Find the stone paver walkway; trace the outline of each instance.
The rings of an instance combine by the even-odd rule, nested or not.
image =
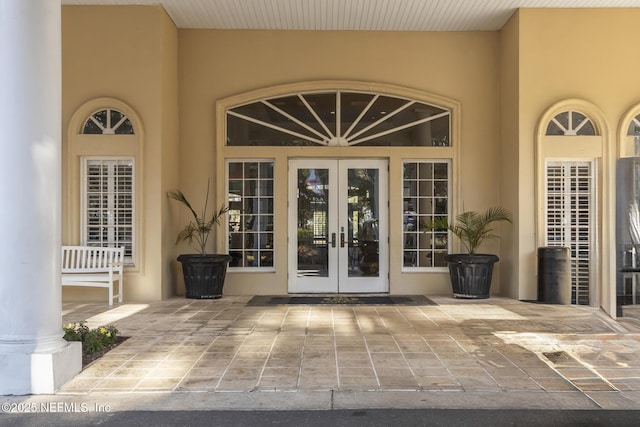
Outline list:
[[[396,407],[464,407],[478,401],[481,407],[526,407],[640,409],[640,331],[626,329],[594,308],[537,304],[494,297],[487,300],[460,300],[447,297],[429,297],[436,305],[412,306],[287,305],[259,307],[246,305],[251,296],[226,296],[219,300],[174,299],[146,304],[123,304],[110,309],[102,304],[64,303],[63,322],[87,320],[90,327],[113,324],[130,339],[92,364],[59,391],[58,396],[96,396],[106,393],[135,396],[152,393],[168,396],[189,393],[235,392],[238,403],[250,396],[253,400],[267,392],[288,392],[286,406],[305,396],[330,396],[332,406],[350,407],[380,404]]]

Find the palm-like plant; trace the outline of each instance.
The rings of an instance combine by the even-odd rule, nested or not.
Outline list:
[[[496,206],[490,208],[482,214],[474,211],[469,211],[463,212],[457,216],[455,224],[449,224],[447,217],[438,217],[426,225],[428,230],[449,230],[460,239],[470,255],[475,253],[484,240],[494,238],[500,238],[493,233],[493,229],[489,227],[493,222],[506,221],[511,223],[511,213],[503,207]]]
[[[207,213],[209,194],[209,188],[210,182],[208,182],[207,189],[207,195],[205,201],[204,207],[200,216],[198,214],[191,205],[183,193],[179,190],[174,190],[167,193],[168,197],[180,202],[188,208],[192,214],[193,218],[177,236],[176,243],[185,241],[197,248],[202,256],[206,254],[206,246],[209,235],[215,225],[219,225],[224,214],[228,213],[229,207],[223,204],[217,212],[214,211],[209,217]]]

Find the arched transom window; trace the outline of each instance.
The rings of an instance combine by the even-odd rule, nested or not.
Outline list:
[[[567,110],[555,115],[548,124],[546,132],[546,135],[551,136],[557,135],[564,136],[574,136],[579,135],[584,136],[593,135],[597,135],[593,122],[583,113],[573,110]]]
[[[82,134],[101,134],[105,135],[124,134],[134,134],[134,130],[130,120],[124,113],[115,109],[107,108],[93,113],[85,122],[82,128]]]
[[[131,267],[136,263],[135,246],[135,220],[136,216],[135,195],[135,176],[138,141],[124,135],[135,136],[134,127],[129,117],[119,109],[107,107],[98,107],[83,121],[80,130],[81,135],[105,135],[99,138],[103,147],[96,149],[97,145],[84,144],[92,139],[83,136],[74,140],[74,156],[78,155],[80,162],[80,225],[82,245],[110,247],[125,246],[125,263]],[[124,139],[124,144],[113,143]]]
[[[298,93],[264,99],[227,109],[227,146],[311,146],[315,145],[334,146],[450,146],[450,110],[445,108],[414,100],[376,93],[348,91],[329,91],[325,92]]]
[[[636,115],[631,121],[628,128],[627,135],[630,136],[640,137],[640,115]]]

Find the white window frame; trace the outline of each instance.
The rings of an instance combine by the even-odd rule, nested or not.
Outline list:
[[[402,185],[401,192],[403,196],[400,208],[401,228],[400,232],[402,237],[402,265],[401,272],[406,273],[421,273],[428,272],[437,273],[448,272],[448,266],[422,267],[409,267],[404,265],[404,254],[405,250],[404,243],[405,238],[404,229],[404,185],[405,181],[404,176],[404,165],[407,163],[428,163],[432,164],[441,163],[445,163],[448,165],[447,170],[447,213],[449,221],[451,221],[453,212],[452,194],[453,184],[452,180],[453,174],[453,159],[441,158],[420,159],[410,158],[404,158],[401,163],[401,168],[400,184]],[[447,253],[450,253],[452,245],[451,233],[447,232]],[[420,221],[417,219],[417,226],[420,227]],[[416,250],[421,249],[417,246]]]
[[[598,162],[593,158],[580,159],[576,158],[566,159],[547,158],[544,164],[544,242],[545,246],[564,246],[570,248],[571,274],[571,304],[580,304],[580,288],[583,272],[577,271],[579,262],[583,259],[578,256],[579,249],[570,237],[575,230],[574,224],[566,224],[562,239],[550,241],[549,236],[549,179],[548,172],[550,166],[558,166],[589,165],[590,169],[589,205],[587,209],[589,213],[588,229],[589,229],[588,252],[588,302],[581,305],[592,305],[597,298],[595,285],[598,277],[598,237],[598,204]],[[565,183],[562,195],[565,199],[564,204],[565,213],[570,207],[569,199],[574,193],[567,192]],[[562,180],[566,181],[572,178],[566,172]]]
[[[231,272],[256,272],[260,273],[267,272],[275,272],[277,252],[275,247],[276,243],[275,220],[276,222],[275,211],[275,194],[271,195],[273,202],[273,212],[270,212],[274,222],[274,228],[271,232],[273,235],[273,247],[271,251],[273,257],[272,266],[233,266],[229,265],[228,270]],[[225,160],[225,194],[226,203],[230,203],[229,182],[229,165],[232,163],[271,163],[273,166],[273,175],[272,180],[275,193],[275,186],[276,184],[275,178],[276,160],[272,158],[230,158]],[[230,225],[231,216],[234,213],[230,211],[227,220],[225,235],[226,249],[230,254],[235,250],[230,247],[231,234]],[[243,244],[242,251],[247,251]]]
[[[134,135],[135,133],[133,126],[128,116],[123,112],[114,108],[102,108],[92,113],[84,123],[82,127],[82,134],[95,134],[93,133],[85,133],[86,126],[88,122],[91,122],[100,130],[102,135],[116,135],[116,132],[123,124],[128,123],[131,128],[131,132],[121,133],[124,135]],[[112,123],[111,118],[111,114],[112,110],[122,115],[119,121],[115,123]],[[104,125],[95,117],[104,111],[106,116],[106,124]]]
[[[452,121],[452,112],[450,108],[413,99],[376,91],[350,90],[339,90],[297,92],[264,98],[241,104],[227,107],[225,114],[226,120],[231,116],[299,139],[304,147],[308,143],[314,145],[332,147],[338,146],[342,147],[355,146],[397,132],[431,122],[444,117],[448,119],[448,126],[445,144],[441,141],[437,144],[431,139],[431,144],[422,146],[400,145],[404,147],[451,147]],[[360,94],[372,96],[352,123],[342,122],[342,96],[351,94]],[[287,97],[297,97],[300,103],[305,106],[307,111],[316,120],[319,129],[314,128],[295,116],[296,111],[286,111],[278,106],[278,100]],[[322,118],[323,111],[318,111],[306,97],[315,95],[335,95],[335,105],[332,111],[336,118],[335,123],[327,123]],[[259,104],[272,113],[287,119],[291,129],[235,110],[253,104]],[[366,125],[364,117],[376,110],[371,110],[380,97],[393,99],[402,103],[390,111],[381,111],[372,118],[373,122]],[[410,108],[416,109],[416,114],[425,115],[405,123],[396,125],[392,123],[392,118]],[[236,147],[251,146],[242,144],[231,144]],[[279,143],[265,146],[281,147]],[[434,109],[442,110],[430,116]],[[225,141],[229,141],[228,133]]]
[[[132,163],[131,180],[131,201],[132,205],[131,212],[131,256],[125,256],[125,265],[129,267],[134,267],[136,258],[136,179],[136,164],[135,157],[129,156],[81,156],[81,199],[80,208],[81,228],[80,233],[82,245],[89,245],[87,232],[88,228],[87,217],[88,202],[87,197],[87,169],[89,161],[104,161],[109,162],[128,161]],[[117,242],[108,242],[108,245],[116,246]]]
[[[552,117],[547,127],[546,136],[595,136],[599,134],[594,122],[585,112],[574,109],[571,109],[559,112]],[[563,133],[562,135],[556,135],[548,133],[548,126],[552,123],[559,128]],[[559,117],[566,112],[568,115],[568,122],[566,127],[560,122]],[[594,133],[583,134],[579,134],[583,127],[588,125],[590,125]],[[574,117],[574,113],[585,117],[581,122],[576,117]]]

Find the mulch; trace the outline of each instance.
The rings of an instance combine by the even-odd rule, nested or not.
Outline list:
[[[93,352],[89,353],[83,353],[82,360],[82,367],[83,369],[95,361],[99,359],[111,350],[119,345],[128,339],[129,337],[118,336],[115,343],[98,351]]]

